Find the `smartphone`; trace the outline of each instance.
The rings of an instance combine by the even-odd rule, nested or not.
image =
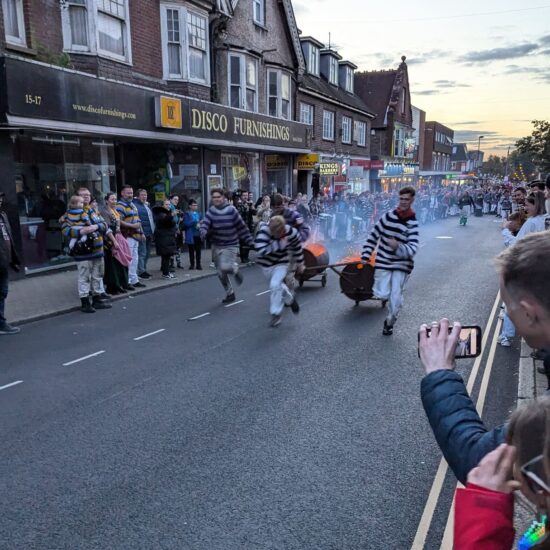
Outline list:
[[[459,359],[474,358],[479,356],[482,351],[481,347],[482,339],[482,331],[480,327],[471,325],[473,326],[462,326],[455,352],[455,358]],[[427,327],[427,336],[429,337],[431,332],[431,328]],[[452,332],[453,327],[449,325],[449,333]]]

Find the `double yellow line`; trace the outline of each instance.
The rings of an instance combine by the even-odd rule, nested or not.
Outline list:
[[[446,461],[442,457],[437,471],[421,518],[410,550],[423,550],[431,525],[433,517],[444,483],[448,468]],[[489,382],[494,360],[500,327],[502,322],[499,320],[493,336],[476,404],[476,408],[481,417],[485,401]],[[449,514],[440,550],[452,550],[454,507],[454,498]],[[500,291],[496,297],[491,313],[485,329],[482,341],[482,350],[486,349],[487,343],[500,302]],[[480,370],[483,352],[475,361],[466,386],[468,393],[471,394]]]

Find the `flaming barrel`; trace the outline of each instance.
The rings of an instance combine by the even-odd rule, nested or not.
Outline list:
[[[327,248],[323,245],[319,243],[309,243],[303,247],[305,268],[307,268],[301,276],[302,281],[311,279],[316,276],[321,275],[325,272],[326,267],[329,263],[329,254]]]
[[[341,261],[347,263],[340,274],[340,283],[341,291],[350,299],[358,303],[372,298],[372,289],[374,282],[374,268],[371,263],[365,264],[361,263],[361,256],[354,256],[345,258]]]

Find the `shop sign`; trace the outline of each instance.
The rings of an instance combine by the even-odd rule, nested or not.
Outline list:
[[[370,169],[373,170],[383,170],[384,168],[384,161],[382,160],[371,160],[370,163]]]
[[[278,155],[265,155],[266,169],[269,170],[279,170],[288,168],[289,163],[288,162],[288,158],[284,156]]]
[[[347,175],[349,180],[352,180],[363,179],[364,169],[362,166],[350,166],[347,171]]]
[[[180,129],[182,128],[182,105],[180,99],[166,96],[161,96],[156,98],[155,104],[156,112],[156,125],[163,128]]]
[[[340,174],[340,164],[336,162],[330,162],[326,163],[319,163],[319,171],[320,175],[331,176],[335,176]]]
[[[362,167],[367,170],[371,168],[371,162],[373,161],[367,160],[355,159],[351,159],[350,161],[350,165],[353,166],[358,166]]]
[[[245,167],[237,166],[233,166],[232,169],[233,180],[239,180],[245,177],[247,172]]]
[[[187,177],[194,177],[194,178],[198,177],[199,173],[199,165],[197,164],[180,164],[179,167],[179,172],[180,176]]]
[[[296,161],[298,171],[299,170],[314,170],[316,166],[319,162],[319,154],[303,154],[297,156]]]

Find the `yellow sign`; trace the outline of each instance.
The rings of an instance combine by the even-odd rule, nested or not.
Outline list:
[[[245,167],[237,166],[233,166],[232,168],[233,180],[239,180],[245,177],[247,173]]]
[[[326,176],[339,175],[340,173],[340,165],[337,163],[320,163],[319,167],[320,173],[320,175],[328,175]]]
[[[164,96],[160,96],[158,100],[158,118],[157,125],[164,128],[178,129],[182,129],[182,105],[180,99]]]
[[[319,154],[303,154],[296,157],[297,163],[297,170],[314,170],[317,163],[319,163]]]
[[[284,156],[278,155],[265,155],[266,169],[269,170],[276,170],[283,169],[288,167],[288,158]]]
[[[166,197],[164,192],[155,192],[155,202],[162,202],[164,201]]]

